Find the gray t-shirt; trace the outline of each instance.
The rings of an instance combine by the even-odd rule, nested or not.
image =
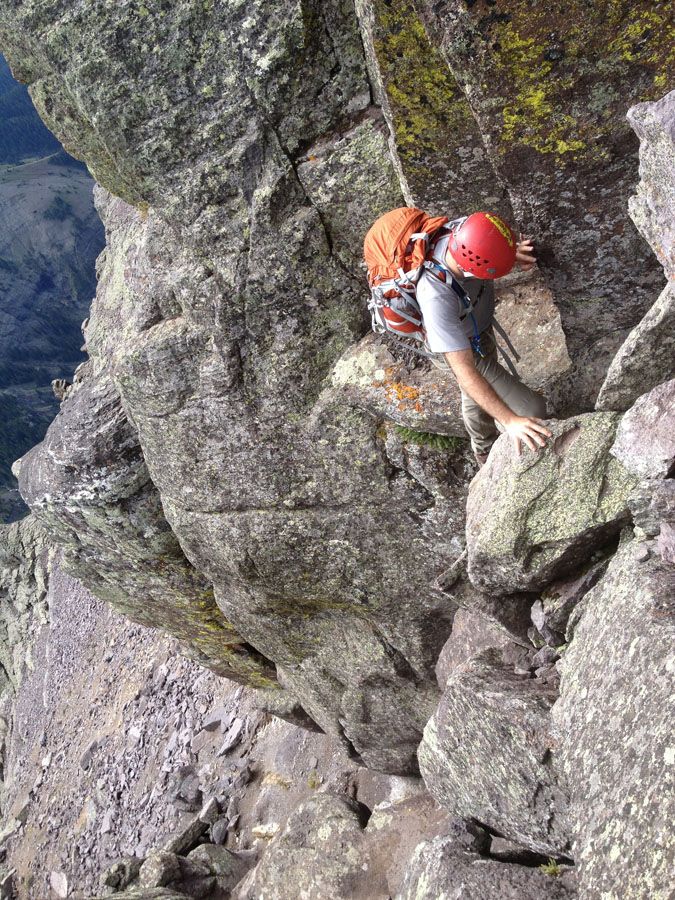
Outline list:
[[[471,348],[471,339],[475,334],[474,323],[460,296],[452,289],[451,274],[447,269],[445,256],[449,239],[449,234],[438,241],[432,259],[446,269],[448,282],[444,283],[435,275],[427,271],[423,272],[418,282],[416,294],[427,335],[427,344],[431,352],[442,353]],[[471,277],[462,279],[454,277],[467,294],[479,334],[491,325],[494,314],[494,287],[492,281]]]

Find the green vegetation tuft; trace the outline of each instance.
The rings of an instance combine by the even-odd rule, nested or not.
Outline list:
[[[405,441],[416,443],[422,446],[426,446],[438,450],[445,450],[452,451],[459,450],[465,442],[463,438],[434,433],[417,431],[402,425],[395,424],[394,428],[398,435],[402,437]]]
[[[549,858],[548,863],[543,864],[538,867],[547,875],[554,877],[559,877],[562,873],[562,866],[556,862],[553,858]]]

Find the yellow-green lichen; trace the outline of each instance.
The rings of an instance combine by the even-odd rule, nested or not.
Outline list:
[[[466,144],[466,129],[476,127],[469,105],[458,87],[442,55],[431,46],[421,22],[411,5],[403,0],[393,0],[389,4],[379,3],[373,4],[376,19],[374,48],[393,118],[397,149],[408,181],[427,178],[430,172],[424,156],[452,154],[452,147]]]
[[[675,86],[675,24],[672,4],[616,1],[596,8],[574,1],[562,11],[548,6],[526,7],[516,3],[504,4],[502,19],[490,25],[488,63],[498,83],[484,78],[483,88],[491,95],[482,102],[494,104],[500,84],[502,95],[502,130],[498,137],[498,148],[504,155],[520,144],[544,154],[552,154],[560,164],[583,158],[599,161],[611,158],[610,137],[624,127],[623,112],[630,103],[656,99],[669,87]],[[632,97],[622,86],[635,85]]]

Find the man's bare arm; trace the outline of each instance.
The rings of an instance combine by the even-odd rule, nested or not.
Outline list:
[[[453,371],[461,388],[486,412],[501,423],[514,442],[517,454],[521,453],[520,444],[522,439],[533,451],[546,444],[542,435],[551,436],[551,432],[538,419],[518,416],[502,401],[488,382],[476,369],[472,351],[468,349],[444,353],[446,360]]]

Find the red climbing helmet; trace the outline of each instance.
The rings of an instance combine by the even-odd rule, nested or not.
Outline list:
[[[512,268],[515,262],[517,242],[514,233],[507,223],[493,213],[477,212],[465,219],[451,235],[448,248],[453,259],[463,270],[483,279],[495,279],[507,274]]]

